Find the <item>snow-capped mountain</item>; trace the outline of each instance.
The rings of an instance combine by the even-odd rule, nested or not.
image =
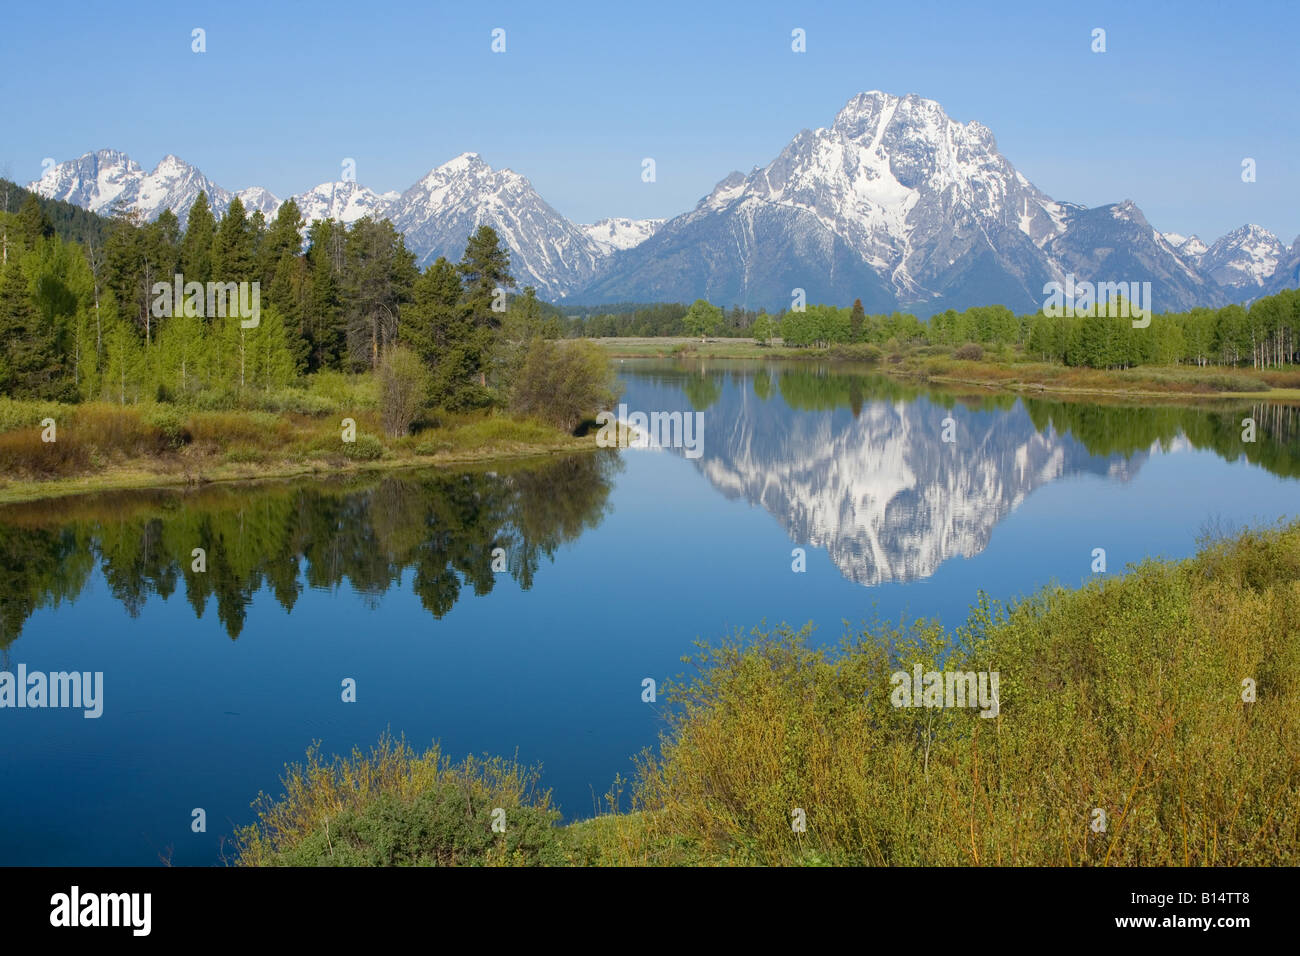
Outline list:
[[[1072,274],[1081,279],[1116,282],[1151,281],[1151,303],[1143,303],[1158,312],[1184,310],[1200,305],[1219,305],[1226,301],[1223,291],[1181,256],[1165,238],[1151,226],[1134,202],[1127,200],[1119,203],[1091,208],[1072,207],[1066,216],[1063,231],[1043,247],[1057,279],[1063,274]]]
[[[803,288],[808,301],[850,302],[860,296],[868,310],[887,311],[901,306],[927,315],[945,308],[997,301],[1023,311],[1040,307],[1044,282],[1067,275],[1113,281],[1151,280],[1158,307],[1177,308],[1222,297],[1152,229],[1132,202],[1091,209],[1056,201],[1039,191],[998,152],[992,133],[979,123],[953,121],[934,100],[871,91],[851,98],[828,128],[802,132],[766,167],[728,176],[693,210],[666,223],[644,243],[610,258],[598,279],[579,296],[595,301],[695,298],[776,307],[789,304],[792,288]]]
[[[1282,290],[1300,287],[1300,236],[1298,236],[1282,257],[1263,291],[1265,295],[1273,294]]]
[[[1241,227],[1220,238],[1199,257],[1198,265],[1202,272],[1221,286],[1230,289],[1257,292],[1265,286],[1287,253],[1287,249],[1279,239],[1266,229],[1253,224]]]
[[[650,237],[667,220],[663,219],[650,219],[606,218],[591,224],[579,226],[606,254],[619,250],[625,250],[640,244]]]
[[[546,298],[559,298],[592,279],[598,262],[615,249],[632,248],[641,237],[650,235],[661,220],[610,219],[586,228],[572,223],[543,200],[526,178],[508,169],[494,170],[477,153],[466,153],[434,169],[404,192],[378,193],[354,181],[325,183],[294,197],[307,224],[327,217],[350,224],[367,215],[391,219],[422,267],[440,255],[459,261],[469,235],[482,224],[494,226],[511,252],[512,270],[520,286],[535,285]],[[236,194],[251,212],[260,208],[269,219],[282,202],[260,186],[233,193],[208,180],[197,168],[168,155],[150,174],[122,152],[101,150],[52,167],[28,188],[50,198],[60,198],[108,215],[119,205],[150,221],[169,208],[184,222],[199,191],[205,191],[216,214],[223,214]]]
[[[385,211],[423,267],[441,255],[456,262],[463,253],[467,239],[480,225],[489,225],[498,232],[511,250],[511,268],[520,288],[532,284],[546,297],[559,297],[591,279],[603,252],[583,230],[543,201],[526,178],[508,169],[494,170],[476,153],[465,153],[436,168],[399,196]]]
[[[293,197],[300,209],[307,225],[319,220],[332,219],[349,225],[366,216],[382,218],[389,206],[399,198],[400,194],[395,191],[379,194],[353,181],[341,181],[320,184],[311,190]]]
[[[364,215],[391,219],[422,266],[441,255],[458,260],[468,236],[483,223],[495,227],[508,247],[519,286],[534,284],[545,297],[591,304],[615,301],[710,301],[778,310],[791,304],[793,290],[802,289],[807,302],[848,304],[859,297],[869,312],[908,309],[924,316],[949,308],[1000,303],[1022,312],[1042,307],[1045,283],[1072,275],[1078,280],[1152,283],[1150,306],[1157,312],[1245,301],[1300,283],[1300,241],[1288,249],[1267,230],[1248,224],[1213,243],[1155,230],[1132,200],[1091,208],[1047,197],[999,153],[991,130],[978,123],[954,121],[934,100],[873,91],[852,97],[827,128],[801,131],[767,166],[726,176],[695,208],[669,220],[606,219],[577,226],[545,202],[525,177],[508,169],[493,169],[477,153],[465,153],[435,168],[404,192],[378,193],[355,182],[325,183],[295,197],[308,222],[328,217],[351,224]],[[203,189],[220,215],[234,196],[173,155],[148,173],[120,151],[103,150],[54,166],[28,188],[107,214],[119,203],[150,219],[171,208],[183,222],[195,197]],[[249,208],[273,215],[281,200],[254,186],[237,193]]]
[[[64,200],[105,215],[118,208],[137,212],[144,220],[152,220],[169,208],[184,224],[190,207],[200,192],[205,192],[216,214],[224,214],[234,196],[238,194],[250,213],[258,209],[270,216],[281,202],[265,189],[254,187],[235,194],[213,183],[197,168],[173,155],[166,156],[148,173],[125,153],[105,149],[81,155],[78,159],[54,165],[27,187],[45,197]]]

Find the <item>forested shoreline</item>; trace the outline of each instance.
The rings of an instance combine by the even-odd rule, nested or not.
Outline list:
[[[170,211],[148,224],[122,213],[105,224],[70,206],[24,194],[17,213],[0,213],[0,338],[0,471],[8,498],[31,497],[30,483],[102,475],[101,487],[208,480],[332,470],[385,459],[442,463],[570,449],[579,426],[616,397],[613,372],[600,349],[588,343],[554,346],[563,329],[530,287],[516,293],[508,251],[489,226],[470,235],[459,262],[438,258],[422,271],[391,223],[364,218],[348,226],[325,219],[304,230],[304,217],[291,199],[269,221],[234,200],[222,218],[215,217],[200,193],[183,230]]]

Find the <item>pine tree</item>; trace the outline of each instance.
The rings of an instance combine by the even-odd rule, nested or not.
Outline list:
[[[144,288],[142,243],[139,214],[134,211],[117,208],[104,248],[104,284],[116,303],[119,318],[132,324],[139,329],[142,339],[151,301],[148,288]]]
[[[252,281],[255,277],[255,236],[241,200],[235,196],[217,228],[212,249],[212,280],[223,283]]]
[[[398,332],[398,313],[402,304],[410,300],[410,290],[418,275],[413,255],[408,252],[401,236],[388,220],[378,221],[365,216],[351,227],[346,242],[345,310],[347,321],[349,356],[356,365],[376,369],[383,351],[395,340]]]
[[[171,285],[180,263],[180,235],[178,219],[170,210],[164,210],[155,221],[146,225],[139,232],[137,246],[140,273],[138,280],[145,303],[144,314],[145,343],[147,348],[157,336],[156,325],[162,318],[152,314],[154,284],[162,282]]]
[[[399,338],[412,348],[431,369],[437,366],[453,342],[464,337],[470,329],[468,308],[463,304],[463,291],[457,268],[444,257],[440,257],[429,265],[415,282],[412,291],[412,302],[400,310]]]
[[[502,245],[496,230],[483,224],[470,238],[461,261],[457,267],[463,281],[465,300],[468,304],[475,324],[493,329],[500,327],[504,309],[493,309],[493,304],[498,304],[501,296],[498,291],[512,288],[517,284],[509,272],[510,262],[509,250]]]
[[[278,309],[283,317],[287,345],[294,359],[295,368],[300,372],[307,369],[309,362],[311,345],[307,337],[305,319],[309,286],[309,275],[305,258],[287,251],[282,254],[267,289],[265,297],[267,304]]]
[[[40,241],[51,238],[54,234],[54,229],[48,217],[42,208],[35,194],[27,193],[16,215],[16,237],[26,251],[34,249]]]
[[[307,255],[310,271],[310,281],[307,291],[304,330],[309,346],[308,371],[340,367],[345,341],[345,331],[340,284],[344,265],[345,237],[343,227],[331,220],[313,222],[309,233],[310,241]]]
[[[56,331],[52,323],[42,317],[31,296],[29,283],[21,263],[12,260],[0,269],[0,343],[0,393],[22,398],[54,399],[68,397],[61,359],[57,348]]]
[[[206,193],[201,191],[190,208],[181,247],[181,268],[186,282],[207,283],[212,277],[212,254],[216,225]]]
[[[285,256],[299,257],[302,251],[304,219],[297,203],[291,198],[283,203],[278,210],[276,216],[267,229],[265,237],[259,248],[259,271],[264,287],[270,288]]]
[[[858,342],[861,340],[865,318],[865,312],[860,297],[854,301],[850,317],[849,330],[850,342]]]

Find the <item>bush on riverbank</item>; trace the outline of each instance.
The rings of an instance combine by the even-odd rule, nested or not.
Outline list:
[[[540,830],[532,813],[520,862],[623,864],[701,863],[946,865],[1297,865],[1300,854],[1300,524],[1205,542],[1199,554],[1185,562],[1147,561],[1120,577],[1099,579],[1078,590],[1050,588],[1007,609],[984,602],[951,634],[924,621],[905,628],[877,625],[831,649],[808,646],[808,629],[762,629],[701,651],[697,676],[669,685],[668,727],[657,753],[642,753],[631,792],[633,812]],[[261,822],[243,833],[243,863],[320,861],[324,808],[347,807],[351,861],[504,862],[507,856],[482,837],[450,837],[424,819],[440,820],[444,789],[428,760],[388,748],[371,765],[354,762],[346,772],[291,771],[281,802],[264,801]],[[998,715],[985,719],[975,708],[892,707],[891,673],[924,669],[999,672]],[[550,802],[506,787],[524,805],[545,816]],[[801,809],[807,831],[791,827]]]
[[[538,771],[501,758],[481,759],[470,757],[455,765],[434,746],[419,755],[405,742],[386,735],[367,755],[355,749],[349,757],[323,761],[316,745],[309,749],[304,763],[290,766],[282,780],[288,797],[278,802],[259,796],[259,823],[242,830],[235,836],[243,865],[299,865],[303,866],[557,864],[565,861],[553,825],[560,815],[549,807],[550,795],[537,789]],[[505,832],[493,832],[494,812],[500,809]]]

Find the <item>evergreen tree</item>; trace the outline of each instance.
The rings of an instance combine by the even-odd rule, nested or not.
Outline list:
[[[496,230],[483,224],[470,238],[461,261],[457,267],[463,281],[465,299],[475,324],[495,330],[500,327],[505,309],[492,307],[501,304],[502,292],[514,287],[516,282],[509,272],[510,262],[509,250],[503,246]]]
[[[865,318],[865,312],[860,297],[854,301],[850,317],[849,334],[851,342],[859,342],[862,338],[863,329]]]
[[[18,210],[16,218],[16,237],[26,251],[34,249],[39,242],[54,236],[54,229],[49,218],[42,208],[35,194],[27,193]]]
[[[396,339],[398,331],[398,315],[401,305],[410,300],[411,288],[418,275],[413,255],[407,251],[402,237],[387,220],[379,221],[364,217],[353,225],[347,236],[345,303],[350,357],[360,367],[377,368],[383,351]]]
[[[212,255],[216,226],[215,219],[211,211],[206,193],[201,191],[196,198],[188,213],[185,231],[181,246],[181,268],[186,282],[207,283],[212,277]]]
[[[20,263],[12,260],[0,269],[0,341],[5,345],[0,351],[0,393],[22,398],[56,399],[69,397],[55,329],[51,322],[43,318],[32,300],[28,280]]]
[[[308,343],[308,371],[340,367],[345,343],[345,333],[340,286],[344,263],[345,242],[344,227],[331,220],[313,222],[309,233],[310,241],[307,257],[310,268],[310,284],[307,291],[306,312],[303,320],[305,336]]]
[[[469,311],[463,300],[463,291],[457,268],[444,257],[439,257],[424,270],[412,287],[412,302],[401,310],[399,336],[403,342],[411,347],[427,366],[435,369],[454,342],[463,338],[470,329]]]
[[[118,208],[115,212],[104,250],[104,284],[108,294],[114,298],[119,318],[138,328],[142,339],[151,298],[144,284],[139,216],[136,212]]]
[[[256,278],[255,236],[241,200],[235,196],[217,228],[212,248],[212,280],[223,283],[251,281]],[[215,317],[208,316],[210,321]]]
[[[259,271],[264,287],[268,289],[272,284],[285,256],[296,257],[301,255],[304,220],[299,205],[291,198],[281,205],[259,248]]]
[[[155,221],[146,225],[139,230],[136,245],[139,275],[137,279],[144,302],[143,318],[146,347],[156,338],[156,325],[164,318],[153,315],[152,306],[155,299],[153,288],[156,283],[165,282],[170,286],[180,265],[180,234],[178,220],[170,210],[164,210]]]
[[[310,282],[309,272],[305,258],[286,251],[282,255],[265,293],[265,302],[279,310],[283,318],[287,345],[293,357],[295,368],[300,372],[305,371],[309,365],[311,344],[307,336],[306,316]]]

